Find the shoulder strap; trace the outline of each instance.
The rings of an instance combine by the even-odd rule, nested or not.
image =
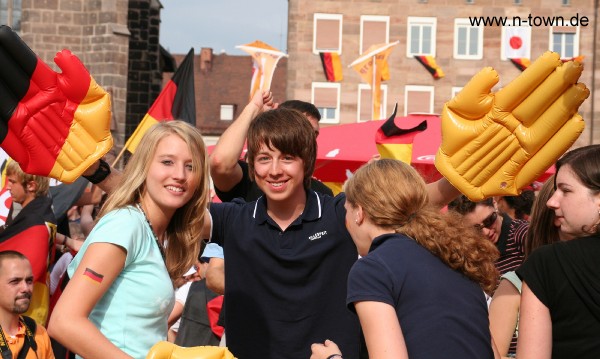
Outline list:
[[[26,347],[28,349],[29,345],[33,350],[35,352],[37,352],[37,344],[35,340],[35,335],[37,328],[37,324],[33,318],[26,316],[20,316],[23,320],[23,324],[25,325],[25,329],[26,339],[23,348],[19,354],[19,357],[16,359],[20,359],[22,356],[24,359],[27,353]]]

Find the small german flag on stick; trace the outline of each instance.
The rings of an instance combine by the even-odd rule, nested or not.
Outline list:
[[[328,82],[338,82],[343,80],[341,61],[338,52],[321,52],[320,55],[325,76]]]

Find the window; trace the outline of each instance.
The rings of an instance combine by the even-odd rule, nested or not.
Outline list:
[[[22,0],[0,0],[0,24],[5,24],[11,27],[14,31],[19,32],[21,29],[21,22]]]
[[[435,45],[436,37],[436,27],[437,19],[430,17],[408,17],[407,34],[407,57],[412,57],[415,55],[430,55],[435,57],[436,43]]]
[[[513,0],[513,5],[522,5],[522,0]]]
[[[381,105],[380,110],[379,117],[373,116],[372,91],[368,84],[360,83],[358,89],[358,95],[357,122],[362,122],[372,120],[382,119],[387,118],[386,112],[387,104],[387,84],[380,84],[381,92]]]
[[[311,101],[318,109],[321,115],[321,119],[320,123],[327,124],[336,123],[340,122],[339,114],[340,102],[340,83],[312,83],[312,88]]]
[[[454,58],[459,59],[479,60],[483,58],[483,26],[471,26],[468,18],[455,18],[454,35]]]
[[[235,107],[237,107],[233,104],[222,104],[220,108],[220,120],[225,121],[231,121],[234,119],[235,111]]]
[[[361,41],[359,50],[361,54],[368,50],[370,46],[377,44],[388,43],[389,41],[389,16],[361,16],[361,35],[360,37]]]
[[[342,53],[342,15],[334,14],[326,14],[314,13],[313,34],[313,53],[317,54],[321,52],[335,52]]]
[[[562,5],[565,6],[570,6],[570,2],[571,4],[570,0],[561,0]]]
[[[579,55],[579,27],[556,26],[550,29],[550,38],[549,42],[551,50],[560,54],[561,58],[566,59],[570,59]]]
[[[451,92],[451,99],[455,97],[462,89],[464,87],[452,87]]]
[[[432,86],[422,86],[408,85],[405,87],[405,91],[404,116],[405,116],[411,113],[433,113],[434,87]]]

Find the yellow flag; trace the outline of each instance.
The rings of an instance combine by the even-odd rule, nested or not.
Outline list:
[[[282,57],[287,57],[288,55],[265,43],[258,40],[248,44],[238,46],[236,47],[246,52],[252,56],[253,64],[253,74],[250,92],[250,97],[251,99],[257,90],[266,90],[270,89],[272,78],[278,62]]]
[[[372,119],[380,119],[381,97],[381,81],[386,81],[390,79],[389,68],[387,60],[394,46],[395,46],[400,42],[396,41],[391,43],[373,45],[349,66],[358,72],[362,79],[370,86],[372,91],[373,111]]]

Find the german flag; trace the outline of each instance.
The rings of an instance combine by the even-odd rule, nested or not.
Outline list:
[[[327,81],[332,82],[338,82],[343,80],[341,61],[338,52],[321,52],[320,55],[324,73]]]
[[[26,173],[52,177],[68,183],[72,182],[111,148],[113,143],[110,131],[110,97],[95,81],[77,57],[67,50],[58,52],[54,60],[63,73],[58,74],[40,59],[32,51],[10,27],[2,25],[0,29],[0,146],[17,162]]]
[[[435,79],[439,79],[444,77],[445,75],[441,68],[438,66],[433,56],[426,56],[414,55],[415,59],[423,65],[427,70]]]
[[[376,146],[381,157],[382,158],[390,158],[399,160],[404,162],[410,164],[412,160],[412,149],[414,138],[417,134],[426,130],[427,128],[427,122],[423,121],[418,125],[410,129],[403,129],[398,127],[395,122],[395,119],[397,111],[397,103],[392,114],[382,125],[377,131],[375,138]]]
[[[31,264],[34,278],[34,288],[30,306],[26,314],[32,317],[41,325],[46,325],[49,308],[49,289],[47,283],[49,283],[49,272],[48,267],[53,258],[54,248],[54,239],[56,232],[56,220],[51,207],[53,202],[47,197],[37,197],[26,205],[6,228],[0,234],[0,251],[7,250],[18,251],[27,257]]]
[[[194,77],[194,50],[192,47],[171,79],[165,86],[148,111],[134,132],[127,141],[124,148],[130,152],[134,153],[141,139],[147,130],[155,124],[159,122],[176,120],[182,120],[196,127],[196,113],[195,100]]]
[[[519,70],[523,71],[530,66],[531,62],[530,59],[526,58],[510,58],[510,60]]]

